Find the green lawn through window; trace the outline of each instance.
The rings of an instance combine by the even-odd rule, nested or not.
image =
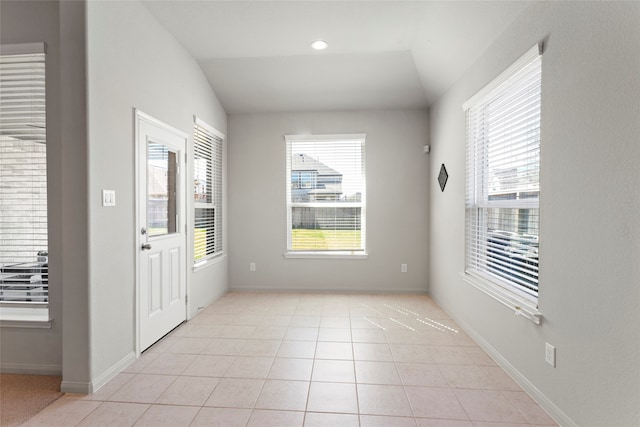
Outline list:
[[[292,229],[292,250],[357,250],[361,249],[361,230],[332,230],[310,229]]]
[[[199,260],[207,255],[206,250],[207,252],[206,244],[207,230],[204,228],[194,229],[194,257],[195,261]]]

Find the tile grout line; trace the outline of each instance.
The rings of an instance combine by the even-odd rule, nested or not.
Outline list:
[[[349,307],[349,331],[351,338],[352,361],[353,365],[354,376],[356,396],[358,426],[361,427],[362,421],[361,419],[360,400],[357,371],[356,368],[355,351],[353,339],[352,319],[351,312],[351,307]]]

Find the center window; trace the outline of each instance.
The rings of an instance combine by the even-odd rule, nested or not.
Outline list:
[[[365,255],[365,134],[349,135],[289,135],[285,137],[287,147],[286,151],[287,179],[286,189],[287,205],[287,254],[292,256],[299,255]]]

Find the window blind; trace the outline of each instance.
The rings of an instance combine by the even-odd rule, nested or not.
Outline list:
[[[334,252],[365,253],[365,178],[364,135],[322,135],[320,136],[286,136],[287,150],[287,190],[288,252]]]
[[[3,45],[0,50],[0,302],[37,303],[48,302],[47,172],[46,151],[45,68],[45,51],[43,43],[22,45]]]
[[[466,273],[477,275],[529,297],[537,297],[538,291],[539,204],[540,190],[539,180],[540,164],[541,86],[541,59],[539,47],[535,46],[502,74],[465,104],[467,131],[466,244]]]
[[[224,136],[207,124],[196,118],[194,129],[194,234],[194,263],[200,263],[223,252],[223,248],[222,169],[222,144]]]

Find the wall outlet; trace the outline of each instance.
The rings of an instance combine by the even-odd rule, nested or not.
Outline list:
[[[406,273],[407,271],[407,264],[401,264],[401,271],[402,273]]]
[[[249,266],[250,271],[256,271],[256,264],[255,262],[251,262]]]
[[[555,368],[555,358],[556,354],[555,350],[556,350],[554,346],[548,343],[545,343],[545,359],[546,363]]]

